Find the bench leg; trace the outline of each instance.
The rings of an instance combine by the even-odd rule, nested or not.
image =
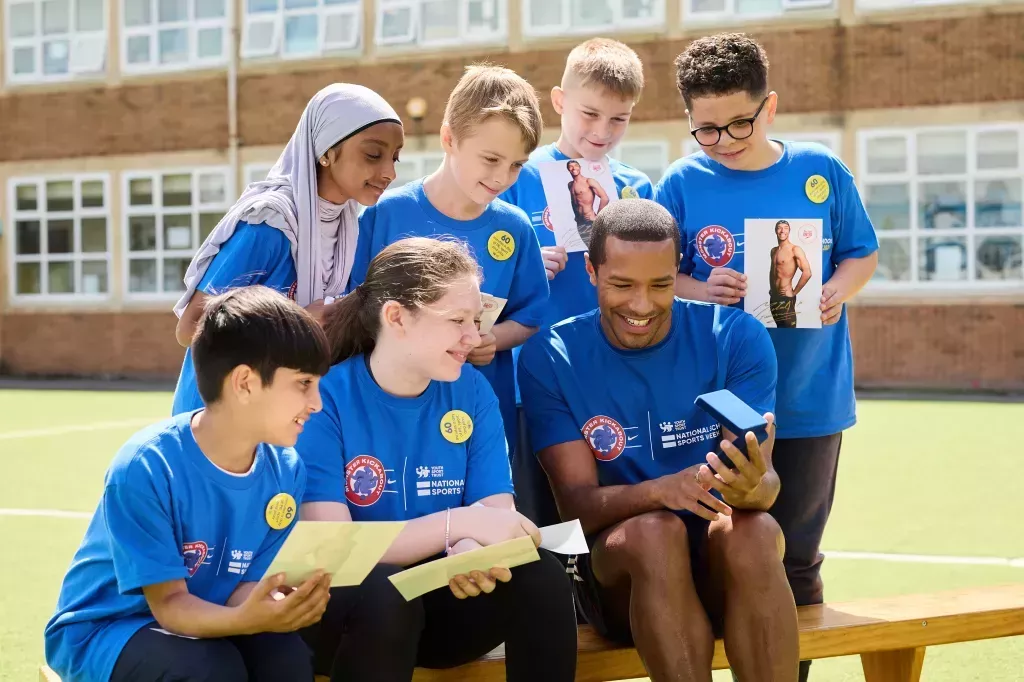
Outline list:
[[[917,648],[861,654],[865,682],[919,682],[921,675],[925,651],[924,647]]]

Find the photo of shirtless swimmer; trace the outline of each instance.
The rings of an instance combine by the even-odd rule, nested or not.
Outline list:
[[[771,249],[771,262],[769,274],[769,290],[770,312],[778,328],[797,328],[796,302],[797,296],[810,280],[812,276],[809,262],[802,248],[789,241],[791,229],[790,223],[785,220],[779,220],[774,227],[778,245]],[[794,287],[793,281],[798,269],[801,276]]]
[[[569,160],[565,165],[573,179],[568,182],[569,193],[579,235],[584,244],[589,244],[592,225],[598,213],[606,207],[610,201],[607,193],[598,180],[583,175],[581,165],[576,160]],[[600,203],[594,208],[595,199]]]

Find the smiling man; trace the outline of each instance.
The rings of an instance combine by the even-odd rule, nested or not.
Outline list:
[[[711,451],[729,434],[693,404],[699,394],[725,388],[766,416],[774,407],[777,362],[765,328],[740,310],[676,299],[673,288],[680,258],[680,233],[670,213],[651,200],[615,201],[597,215],[586,268],[597,291],[599,309],[564,321],[534,336],[524,346],[519,359],[520,388],[534,448],[550,480],[562,519],[580,518],[592,552],[569,560],[577,598],[589,622],[605,637],[636,645],[652,680],[710,680],[715,635],[724,635],[733,667],[742,680],[796,680],[798,652],[796,610],[782,563],[782,537],[778,525],[766,512],[778,494],[779,482],[770,462],[775,430],[759,445],[751,434],[747,440],[749,460],[729,443],[722,446],[737,468],[728,470]]]

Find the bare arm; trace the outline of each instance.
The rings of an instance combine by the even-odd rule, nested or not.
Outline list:
[[[204,307],[208,295],[196,290],[182,314],[177,323],[175,333],[177,342],[186,349],[190,346],[195,329]]]
[[[144,596],[155,619],[163,629],[176,634],[192,637],[205,638],[217,638],[250,633],[240,616],[240,610],[232,606],[220,606],[191,595],[188,591],[185,580],[181,579],[143,587]]]
[[[609,199],[607,193],[601,185],[600,182],[595,179],[588,179],[588,183],[599,199],[599,206],[597,210],[599,212],[605,208],[609,204]]]
[[[797,285],[794,289],[794,295],[798,295],[802,289],[806,286],[812,275],[811,267],[809,262],[803,249],[799,247],[795,247],[794,254],[798,267],[801,271],[801,275]]]
[[[511,320],[506,320],[493,326],[490,332],[494,335],[496,342],[496,350],[500,351],[510,349],[523,344],[527,340],[537,331],[538,327],[528,327]]]

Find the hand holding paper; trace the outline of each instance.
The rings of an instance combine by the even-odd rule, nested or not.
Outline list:
[[[369,573],[404,527],[405,522],[353,522],[299,521],[274,559],[266,574],[286,573],[285,584],[291,586],[299,585],[318,570],[332,575],[331,587],[359,585]]]

